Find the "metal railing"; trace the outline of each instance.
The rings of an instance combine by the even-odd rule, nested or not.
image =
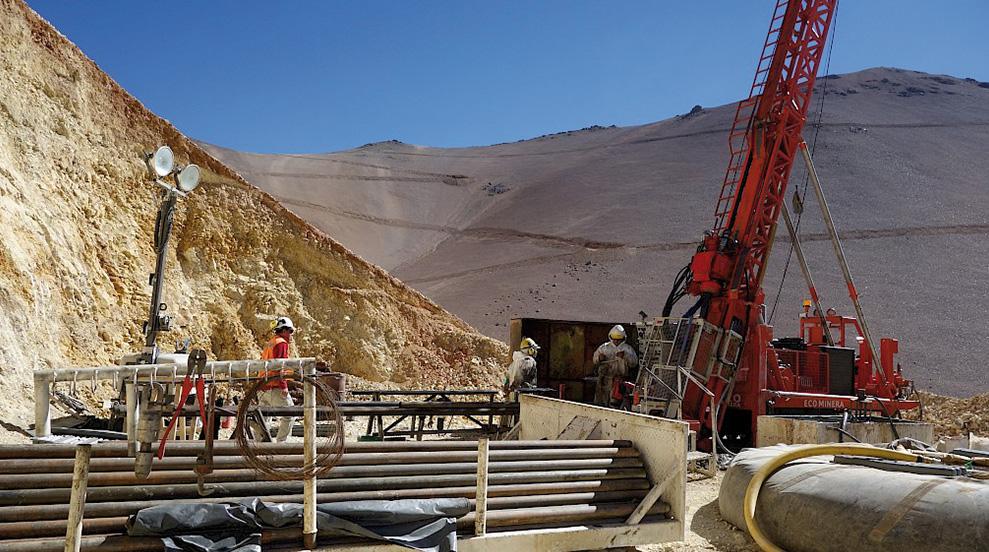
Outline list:
[[[145,382],[178,383],[184,379],[187,369],[185,365],[171,363],[146,365],[118,365],[87,368],[83,367],[62,369],[39,370],[34,373],[35,437],[46,437],[51,435],[51,404],[52,386],[58,382],[69,382],[73,384],[90,382],[94,389],[100,381],[112,381],[116,387],[125,386],[126,428],[128,439],[132,441],[135,437],[138,409],[135,384]],[[270,371],[302,371],[315,364],[316,358],[300,358],[294,359],[215,361],[207,362],[202,375],[207,382],[222,382],[247,381],[261,377],[262,373]]]

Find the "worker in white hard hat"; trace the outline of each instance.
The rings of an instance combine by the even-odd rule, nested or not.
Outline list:
[[[295,327],[291,319],[283,316],[275,319],[272,323],[272,330],[273,334],[262,354],[262,360],[281,359],[289,358],[289,347]],[[287,380],[279,378],[265,384],[260,395],[259,400],[261,406],[293,406],[294,403],[290,394]],[[293,416],[279,417],[279,428],[275,440],[279,442],[285,441],[291,432],[294,421]],[[261,377],[270,377],[280,375],[278,371],[262,372]]]
[[[614,387],[626,378],[630,371],[637,367],[638,361],[636,352],[626,341],[626,333],[623,325],[615,325],[609,332],[609,340],[598,347],[592,358],[597,377],[594,403],[601,406],[612,406]]]

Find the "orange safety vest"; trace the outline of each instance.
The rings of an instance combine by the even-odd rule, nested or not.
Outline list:
[[[274,350],[276,346],[288,342],[283,338],[276,335],[269,340],[268,344],[262,353],[261,360],[267,360],[274,359]]]
[[[274,359],[274,351],[277,346],[284,343],[287,343],[287,340],[281,337],[276,335],[269,340],[268,344],[262,353],[261,358],[263,360],[269,360]],[[289,376],[293,373],[292,370],[285,370],[283,371],[275,370],[269,371],[262,371],[258,374],[261,378],[284,375],[285,376]],[[276,386],[278,382],[271,382]]]

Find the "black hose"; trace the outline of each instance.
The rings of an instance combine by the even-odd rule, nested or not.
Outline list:
[[[733,376],[730,383],[725,386],[721,396],[717,402],[717,416],[715,421],[720,425],[721,419],[721,409],[726,407],[726,399],[729,398],[733,391],[735,383],[735,379]],[[734,456],[738,454],[738,452],[733,451],[726,446],[721,438],[721,432],[718,430],[715,446],[720,446],[723,451],[730,456]],[[739,355],[744,347],[745,340],[744,335],[739,346]]]
[[[669,317],[676,303],[686,295],[686,283],[692,276],[690,272],[690,267],[688,264],[679,271],[666,301],[662,313],[662,317]]]
[[[896,440],[901,439],[899,435],[892,417],[889,413],[882,401],[877,396],[876,399],[882,409],[888,420],[890,424],[895,441]]]
[[[705,306],[710,301],[711,295],[707,293],[703,293],[698,299],[693,306],[692,306],[684,313],[683,318],[689,319],[693,317],[699,310],[701,311],[705,310]]]
[[[833,427],[829,428],[839,432],[840,436],[842,435],[847,436],[851,439],[857,443],[862,443],[862,441],[857,438],[852,434],[846,430],[839,427]],[[839,440],[840,443],[844,441]]]
[[[847,410],[842,413],[842,419],[840,427],[841,431],[839,435],[839,443],[843,443],[843,437],[842,433],[844,433],[848,421],[849,415]]]

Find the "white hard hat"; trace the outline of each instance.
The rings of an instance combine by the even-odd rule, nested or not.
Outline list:
[[[291,319],[287,317],[279,317],[272,323],[272,331],[277,333],[283,329],[289,329],[294,332],[295,328],[293,323]]]
[[[623,326],[619,324],[614,326],[609,333],[609,338],[613,340],[625,340],[627,336],[625,330]]]

